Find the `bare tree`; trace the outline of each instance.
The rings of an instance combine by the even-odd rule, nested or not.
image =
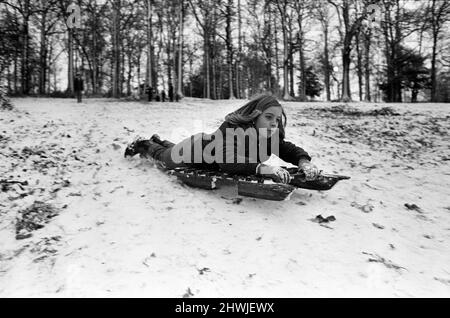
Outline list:
[[[225,15],[226,19],[226,37],[225,41],[227,49],[228,76],[229,95],[229,99],[235,99],[234,91],[233,86],[233,56],[234,50],[233,52],[232,31],[232,22],[234,14],[233,5],[234,7],[233,0],[228,0],[225,5],[226,9]]]
[[[318,2],[315,7],[314,11],[321,25],[323,34],[323,64],[324,80],[326,95],[326,100],[329,101],[331,100],[330,77],[331,76],[330,72],[331,70],[329,52],[329,43],[330,21],[330,13],[329,6],[327,2]]]
[[[236,73],[236,86],[237,98],[242,98],[241,93],[241,66],[240,66],[242,54],[242,28],[241,7],[241,0],[238,0],[238,5],[237,9],[238,17],[238,51],[236,59],[236,67],[235,65]]]
[[[353,0],[328,0],[335,8],[339,18],[340,26],[339,30],[342,41],[342,65],[343,69],[342,90],[341,100],[345,102],[351,101],[350,80],[350,74],[351,52],[353,48],[353,39],[357,33],[363,21],[367,16],[367,10],[363,10],[361,11],[357,10],[357,1]]]
[[[272,22],[274,13],[271,7],[271,2],[266,0],[262,3],[256,0],[252,0],[248,2],[249,10],[249,15],[252,17],[249,23],[252,27],[252,31],[255,47],[264,61],[265,65],[265,86],[267,90],[272,90],[273,85],[272,80],[273,49],[274,36],[272,28],[274,27]]]
[[[405,9],[406,0],[383,0],[384,12],[384,21],[382,24],[382,28],[385,44],[386,70],[387,79],[386,99],[390,102],[402,102],[402,88],[401,79],[399,75],[401,72],[401,52],[403,40],[413,33],[419,31],[422,26],[418,21],[422,17],[416,17],[415,12]]]
[[[301,101],[306,101],[306,71],[305,48],[305,30],[307,19],[311,11],[310,10],[311,3],[306,0],[294,0],[293,4],[296,15],[297,24],[298,26],[296,47],[297,47],[299,55],[300,69],[300,74],[299,97]]]
[[[38,90],[39,94],[45,94],[46,88],[47,77],[48,63],[48,40],[49,36],[55,32],[54,27],[58,21],[58,17],[55,11],[55,6],[57,1],[48,1],[40,0],[39,5],[37,8],[36,13],[41,16],[39,20],[40,38],[39,61],[39,81]]]
[[[370,60],[371,54],[371,43],[372,33],[371,29],[369,29],[364,32],[363,31],[364,51],[364,66],[365,88],[365,95],[364,100],[367,102],[371,101],[371,95],[370,91],[371,89],[370,82],[371,64]]]
[[[437,51],[439,39],[444,23],[450,20],[450,1],[429,0],[428,9],[428,20],[430,24],[432,40],[431,68],[431,101],[436,103],[437,99],[437,84],[436,77],[437,73],[436,69]]]
[[[31,72],[30,67],[30,20],[32,16],[35,12],[35,8],[31,2],[31,0],[18,0],[16,4],[11,1],[5,1],[4,3],[9,6],[15,9],[21,15],[23,22],[22,21],[21,38],[22,43],[21,52],[21,90],[20,88],[22,94],[28,94],[30,89]]]
[[[204,67],[205,71],[204,74],[205,84],[206,98],[211,98],[211,81],[210,72],[211,38],[213,31],[213,17],[211,12],[213,7],[210,0],[204,1],[196,0],[189,0],[194,16],[196,20],[202,31],[202,36],[204,41],[203,45],[204,53]]]
[[[121,0],[113,0],[113,7],[112,12],[113,16],[112,23],[112,96],[115,98],[119,98],[120,92],[120,85],[121,87],[120,78],[120,18],[120,14]]]
[[[184,17],[184,13],[185,9],[184,6],[184,2],[183,0],[179,0],[180,4],[179,9],[179,25],[178,46],[178,65],[177,72],[178,76],[177,91],[178,96],[181,98],[184,96],[183,91],[183,37]]]
[[[152,61],[152,47],[153,43],[152,32],[152,0],[147,0],[146,5],[147,3],[147,19],[146,17],[147,25],[146,31],[147,35],[147,56],[146,77],[146,85],[150,86],[151,87],[153,86],[152,75],[153,66]]]
[[[290,44],[289,39],[288,22],[287,20],[288,0],[275,0],[280,14],[283,37],[283,84],[284,84],[283,97],[284,100],[293,100],[293,97],[290,95],[289,90],[289,50],[290,50],[289,46]]]

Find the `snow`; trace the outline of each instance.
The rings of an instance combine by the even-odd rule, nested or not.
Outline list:
[[[183,297],[446,297],[450,296],[450,225],[449,130],[450,108],[448,104],[389,104],[400,116],[349,116],[328,111],[339,103],[284,103],[288,116],[287,139],[308,151],[316,165],[325,172],[349,175],[351,180],[342,181],[329,191],[295,190],[288,201],[276,202],[243,197],[238,201],[237,189],[230,187],[211,191],[189,188],[156,168],[151,161],[139,158],[125,159],[123,153],[126,146],[137,135],[150,137],[154,133],[175,142],[200,131],[213,132],[227,113],[244,104],[245,100],[215,101],[188,98],[179,103],[147,103],[101,99],[88,99],[79,104],[69,99],[21,98],[12,99],[17,111],[0,111],[0,179],[28,181],[28,186],[13,185],[6,191],[0,192],[0,297]],[[16,217],[36,200],[53,205],[60,213],[28,238],[17,240],[15,231]],[[364,112],[388,106],[383,104],[354,103],[348,106]],[[311,221],[319,214],[325,217],[333,215],[337,220],[324,224]]]

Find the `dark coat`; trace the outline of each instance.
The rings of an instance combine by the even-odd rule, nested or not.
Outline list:
[[[77,77],[75,77],[74,80],[74,89],[76,92],[79,91],[83,91],[84,89],[84,84],[82,79]]]
[[[268,159],[272,153],[280,157],[281,159],[294,165],[298,165],[300,159],[312,160],[306,151],[290,142],[280,139],[280,135],[273,136],[267,140],[267,151],[265,154],[259,142],[259,134],[252,125],[242,126],[233,125],[225,121],[213,134],[208,134],[202,133],[194,135],[177,145],[179,147],[190,147],[191,151],[191,163],[194,163],[194,151],[191,149],[202,149],[202,154],[201,163],[192,164],[197,168],[220,170],[231,174],[252,175],[256,173],[256,168],[258,164]],[[222,143],[217,142],[216,145],[221,144],[223,158],[220,163],[215,160],[216,150],[219,147],[214,147],[212,143],[216,138],[215,136],[220,133],[223,137]],[[226,138],[227,128],[232,129],[236,132],[236,136],[232,139]],[[272,149],[271,144],[273,137],[278,139],[279,149]],[[252,145],[257,148],[256,157],[250,151]],[[238,148],[245,150],[245,153],[238,153]],[[227,156],[234,159],[232,161],[226,160]],[[205,148],[210,146],[205,156]],[[201,143],[201,145],[195,146],[197,143]],[[238,127],[243,129],[236,130]],[[211,153],[212,157],[207,154]]]

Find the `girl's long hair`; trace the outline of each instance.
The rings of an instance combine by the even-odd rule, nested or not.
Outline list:
[[[281,139],[285,139],[285,129],[287,122],[287,117],[285,112],[283,108],[276,98],[270,95],[262,95],[252,100],[243,106],[233,112],[225,116],[225,121],[233,125],[239,126],[254,125],[257,118],[268,108],[274,106],[281,107],[282,111],[282,116],[281,120],[278,125],[279,133]]]

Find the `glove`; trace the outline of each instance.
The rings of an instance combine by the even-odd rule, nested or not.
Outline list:
[[[301,160],[298,166],[298,171],[304,173],[306,181],[310,181],[314,180],[318,177],[320,172],[316,166],[310,162],[306,160]]]
[[[282,184],[287,184],[291,181],[291,177],[289,172],[283,168],[276,166],[271,166],[263,164],[259,164],[257,168],[257,174],[262,175],[269,176],[275,182],[284,183]]]

